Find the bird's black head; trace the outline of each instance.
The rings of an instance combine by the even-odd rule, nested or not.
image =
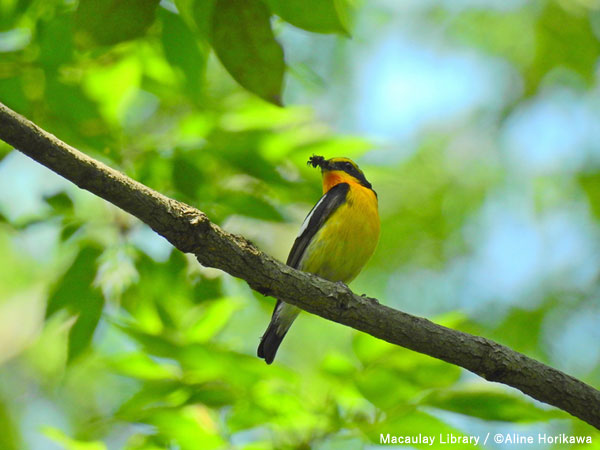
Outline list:
[[[322,156],[312,155],[306,163],[315,167],[320,167],[323,174],[327,172],[341,172],[353,178],[362,185],[372,190],[372,185],[367,181],[364,174],[357,164],[348,158],[342,157],[337,157],[327,160]]]

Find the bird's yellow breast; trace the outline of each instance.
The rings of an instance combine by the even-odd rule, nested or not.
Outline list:
[[[349,182],[350,188],[347,194],[346,200],[332,215],[317,233],[307,248],[299,265],[300,269],[320,276],[331,281],[342,281],[347,283],[354,279],[372,255],[379,239],[380,224],[377,203],[377,197],[373,191],[355,182]]]

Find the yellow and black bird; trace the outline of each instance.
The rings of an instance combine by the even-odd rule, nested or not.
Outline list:
[[[331,281],[348,283],[356,277],[374,252],[379,238],[380,226],[377,195],[359,167],[352,160],[342,157],[327,159],[321,156],[312,156],[307,164],[321,168],[323,185],[323,195],[307,216],[294,243],[287,260],[289,266],[312,273]],[[278,300],[269,325],[259,344],[257,355],[269,364],[273,362],[277,350],[290,327],[301,309]]]

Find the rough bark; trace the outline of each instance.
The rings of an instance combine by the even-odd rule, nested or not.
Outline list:
[[[210,221],[204,213],[190,206],[165,196],[69,146],[0,103],[0,138],[20,151],[72,182],[123,209],[144,222],[182,252],[193,253],[202,265],[220,269],[247,282],[251,288],[266,295],[271,295],[319,316],[348,326],[389,342],[460,366],[488,380],[509,385],[536,399],[566,411],[600,429],[600,391],[577,379],[493,341],[438,325],[424,318],[413,316],[380,304],[376,299],[356,295],[346,287],[291,268],[263,253],[242,237],[228,233]]]

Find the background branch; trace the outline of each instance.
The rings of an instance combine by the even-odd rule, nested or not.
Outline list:
[[[322,317],[343,324],[394,344],[458,365],[487,379],[514,387],[536,399],[560,408],[600,429],[600,391],[573,377],[490,340],[437,325],[426,319],[413,316],[380,304],[374,299],[358,296],[345,287],[293,269],[263,253],[242,237],[228,233],[209,221],[204,213],[183,203],[164,196],[74,149],[0,103],[0,138],[20,151],[77,185],[103,198],[140,219],[182,252],[193,253],[202,265],[220,269],[232,275],[243,279],[256,291],[276,297]]]

